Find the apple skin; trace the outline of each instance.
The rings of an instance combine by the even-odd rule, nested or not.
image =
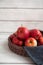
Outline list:
[[[20,40],[16,37],[15,36],[12,40],[12,43],[18,45],[18,46],[22,46],[23,45],[23,41]]]
[[[40,37],[38,41],[39,41],[38,46],[43,45],[43,37]]]
[[[29,30],[27,28],[23,27],[19,27],[17,31],[17,35],[19,39],[24,40],[28,38],[29,36]]]
[[[11,36],[10,34],[10,39],[12,40],[15,36],[12,34]]]
[[[34,30],[30,30],[30,36],[36,39],[37,41],[39,38],[40,36],[41,38],[42,34],[38,29],[32,29]]]
[[[29,38],[25,41],[25,46],[33,47],[37,46],[37,42],[36,39],[35,39],[31,37]]]

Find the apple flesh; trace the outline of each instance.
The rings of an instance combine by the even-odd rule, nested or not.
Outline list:
[[[37,46],[37,42],[34,38],[30,37],[32,38],[28,38],[25,42],[25,46],[33,47]]]
[[[19,39],[24,40],[28,38],[29,36],[29,30],[27,28],[23,27],[19,27],[17,31],[17,35]]]
[[[36,39],[37,41],[39,38],[40,37],[43,35],[41,33],[38,29],[34,29],[30,31],[30,36]]]
[[[38,41],[39,41],[38,46],[43,45],[43,37],[40,37]]]

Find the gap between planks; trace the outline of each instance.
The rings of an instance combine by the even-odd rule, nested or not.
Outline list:
[[[0,63],[1,64],[36,64],[34,63]]]
[[[0,20],[0,22],[43,22],[43,20]]]
[[[30,8],[18,7],[0,7],[0,9],[40,9],[38,10],[42,9],[43,9],[43,8]]]

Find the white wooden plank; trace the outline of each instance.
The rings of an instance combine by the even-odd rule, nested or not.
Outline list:
[[[43,0],[0,0],[0,7],[8,7],[21,8],[43,8]]]
[[[34,64],[0,64],[1,65],[36,65]]]
[[[0,32],[1,34],[7,32],[7,33],[10,32],[14,33],[18,28],[19,26],[20,28],[21,24],[24,24],[22,25],[28,28],[28,29],[32,29],[36,28],[42,30],[43,30],[43,22],[25,22],[19,21],[21,22],[17,21],[19,22],[0,22]]]
[[[32,65],[33,61],[29,58],[26,58],[19,56],[12,52],[7,51],[10,53],[8,53],[6,52],[5,54],[3,53],[0,54],[0,63],[24,63],[22,64],[26,63],[30,64],[31,63]],[[21,59],[21,60],[20,61],[20,59]]]
[[[0,9],[0,20],[43,20],[43,10],[38,10],[26,9]]]
[[[1,42],[3,38],[3,40],[9,39],[7,38],[13,33],[0,33],[0,40]]]

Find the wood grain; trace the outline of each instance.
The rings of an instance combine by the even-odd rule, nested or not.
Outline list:
[[[16,63],[12,64],[9,63],[7,64],[6,63],[4,64],[5,63],[1,64],[2,65],[36,65],[34,64],[21,64],[23,63],[19,64],[20,63],[14,64]]]
[[[0,20],[43,20],[43,9],[39,10],[34,9],[36,10],[30,9],[0,9]]]
[[[0,0],[0,8],[43,8],[43,0]]]

